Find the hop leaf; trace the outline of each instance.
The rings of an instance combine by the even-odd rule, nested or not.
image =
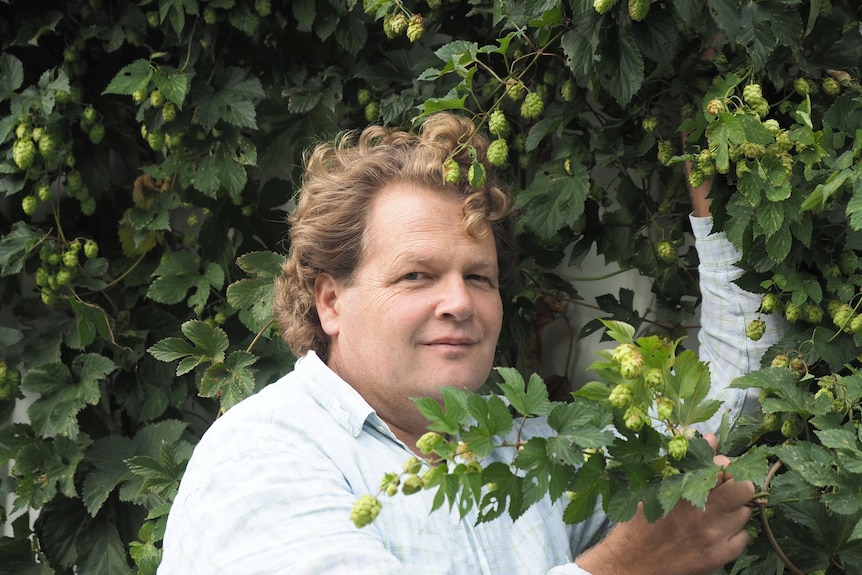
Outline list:
[[[361,528],[373,522],[379,514],[382,507],[381,503],[377,497],[369,494],[365,494],[360,497],[354,505],[350,515],[351,520],[357,528]]]

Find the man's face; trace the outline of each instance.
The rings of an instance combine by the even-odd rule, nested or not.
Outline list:
[[[502,305],[499,291],[497,253],[490,227],[482,238],[473,238],[463,229],[463,212],[458,199],[442,192],[406,184],[395,184],[381,190],[373,201],[365,233],[362,259],[349,286],[324,276],[316,283],[317,304],[322,326],[331,339],[329,366],[363,395],[385,421],[410,433],[423,433],[426,422],[420,418],[410,397],[441,397],[439,386],[479,389],[491,370],[502,319]]]

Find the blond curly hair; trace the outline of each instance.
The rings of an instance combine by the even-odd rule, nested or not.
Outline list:
[[[509,278],[515,263],[514,242],[511,219],[513,201],[510,194],[499,185],[493,169],[486,159],[488,140],[477,131],[471,120],[448,113],[438,113],[428,117],[417,134],[372,124],[360,133],[345,132],[330,142],[319,144],[305,158],[305,170],[296,208],[288,217],[290,249],[275,287],[273,313],[283,339],[297,358],[314,349],[324,360],[328,359],[329,337],[322,329],[315,305],[314,286],[318,276],[325,273],[337,281],[350,282],[362,258],[363,236],[372,200],[378,191],[395,182],[408,183],[435,190],[442,190],[462,199],[465,230],[478,238],[487,229],[484,224],[490,224],[496,242],[501,283]],[[476,159],[484,165],[487,176],[483,185],[474,187],[468,183],[467,174],[473,159],[470,146],[476,151]],[[445,181],[442,166],[450,156],[460,165],[460,178],[454,185]]]

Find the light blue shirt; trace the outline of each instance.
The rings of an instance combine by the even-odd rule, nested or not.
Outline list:
[[[272,575],[276,574],[427,575],[589,575],[571,561],[605,533],[610,523],[601,512],[579,525],[566,525],[561,517],[567,500],[551,503],[549,497],[533,505],[515,523],[505,514],[493,521],[476,525],[475,509],[463,519],[446,507],[431,513],[434,491],[422,491],[413,495],[381,496],[383,508],[374,523],[358,530],[348,518],[354,502],[365,493],[377,494],[384,473],[398,471],[412,454],[354,389],[329,369],[313,352],[299,360],[291,373],[234,407],[212,425],[194,451],[169,517],[159,575]],[[719,329],[717,333],[701,337],[701,356],[724,383],[716,392],[735,416],[745,403],[746,393],[723,389],[730,379],[756,366],[769,337],[755,344],[744,336],[747,315],[759,305],[759,298],[731,285],[735,252],[721,235],[708,236],[709,221],[697,228],[704,286],[703,330]],[[551,433],[542,420],[529,420],[527,435]],[[502,449],[493,458],[507,462],[514,454]]]

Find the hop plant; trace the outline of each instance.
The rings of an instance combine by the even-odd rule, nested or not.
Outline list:
[[[161,108],[165,104],[166,100],[165,96],[159,89],[155,89],[150,95],[150,104],[155,108]]]
[[[633,405],[628,407],[623,417],[625,426],[629,429],[635,432],[639,432],[644,426],[648,420],[646,415],[642,408]]]
[[[176,119],[177,112],[176,108],[174,104],[170,102],[166,102],[162,109],[162,117],[165,122],[170,122]]]
[[[684,458],[687,452],[688,446],[688,439],[683,435],[677,435],[670,439],[668,446],[668,453],[674,460],[680,460]]]
[[[12,152],[13,160],[18,167],[22,170],[27,170],[33,163],[36,157],[36,145],[32,139],[26,138],[28,139],[17,139],[13,145]]]
[[[423,434],[417,441],[416,446],[422,453],[429,454],[433,453],[436,448],[443,442],[443,436],[436,432],[430,431]]]
[[[642,126],[646,132],[652,132],[656,130],[659,125],[659,121],[657,117],[651,115],[643,118],[642,122]]]
[[[629,0],[628,5],[628,9],[630,17],[633,21],[642,21],[646,16],[650,7],[650,0]]]
[[[499,167],[505,165],[508,159],[508,146],[505,139],[500,138],[491,142],[488,148],[487,153],[488,161],[493,165]]]
[[[609,401],[613,407],[621,409],[626,407],[632,402],[633,394],[630,386],[626,384],[617,384],[611,391],[608,398]]]
[[[380,109],[379,103],[375,101],[371,101],[366,105],[364,109],[364,113],[365,117],[368,122],[374,122],[379,119]]]
[[[766,325],[764,321],[759,319],[751,320],[746,329],[746,336],[750,339],[754,341],[758,341],[762,338],[764,334],[766,329]]]
[[[673,144],[670,140],[662,140],[658,142],[658,147],[657,158],[661,164],[666,166],[669,165],[674,155],[674,151]]]
[[[657,252],[660,258],[664,261],[668,263],[672,263],[676,262],[678,258],[676,250],[670,242],[666,241],[660,241],[657,246]]]
[[[507,136],[510,130],[509,124],[504,112],[502,110],[496,109],[490,115],[488,121],[488,129],[491,134],[499,138],[503,138]]]
[[[403,494],[410,495],[420,491],[424,486],[424,481],[418,474],[409,474],[404,480],[401,489]]]
[[[506,82],[506,94],[512,101],[519,102],[524,96],[527,89],[523,82],[519,80],[511,78]]]
[[[793,86],[796,93],[800,95],[805,96],[810,93],[810,85],[807,79],[802,77],[798,77],[794,79]]]
[[[414,42],[420,38],[424,32],[424,24],[423,17],[419,14],[415,14],[410,18],[406,33],[407,38],[412,42]]]
[[[841,90],[841,87],[839,83],[836,79],[831,77],[826,77],[823,81],[821,86],[824,92],[828,95],[834,97],[840,94]]]
[[[26,215],[31,216],[36,212],[38,205],[38,199],[34,196],[28,195],[23,198],[21,203],[22,209]]]
[[[361,528],[370,524],[376,519],[383,505],[376,496],[369,494],[365,494],[360,497],[354,505],[350,515],[351,520],[357,528]]]
[[[357,97],[356,95],[357,103],[361,106],[365,106],[371,101],[372,97],[371,91],[365,88],[357,90]]]
[[[594,0],[594,8],[599,14],[603,14],[609,11],[617,2],[617,0]]]
[[[663,420],[668,420],[672,415],[674,406],[672,401],[668,398],[662,397],[657,403],[657,415],[658,419]]]
[[[761,312],[768,314],[774,312],[778,307],[779,303],[779,299],[777,295],[773,293],[765,293],[761,301]]]
[[[396,36],[401,34],[405,32],[409,26],[409,22],[405,14],[399,12],[399,13],[393,15],[389,21],[389,26],[392,31]]]
[[[540,116],[544,109],[544,103],[540,95],[536,92],[531,92],[526,95],[520,109],[521,116],[527,119],[534,119]]]
[[[561,84],[561,96],[563,100],[568,103],[574,101],[576,88],[574,80],[572,78],[568,78]]]
[[[448,158],[443,165],[443,178],[445,182],[452,184],[457,184],[460,178],[460,164],[453,158]]]
[[[743,99],[758,116],[763,117],[767,115],[769,110],[769,106],[762,94],[762,89],[760,84],[756,83],[752,83],[746,85],[743,89]]]

